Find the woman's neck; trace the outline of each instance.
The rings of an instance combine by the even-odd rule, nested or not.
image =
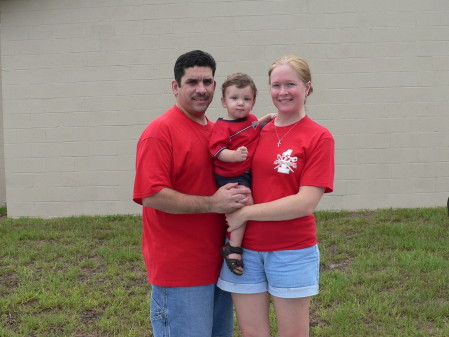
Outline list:
[[[301,111],[301,112],[293,114],[285,114],[279,113],[274,122],[276,126],[282,127],[283,126],[287,126],[295,123],[299,121],[306,116],[306,115],[305,111]]]

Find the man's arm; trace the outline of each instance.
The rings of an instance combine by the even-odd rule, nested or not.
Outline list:
[[[142,199],[142,203],[144,207],[150,207],[167,213],[176,214],[216,213],[228,213],[234,211],[243,207],[247,201],[250,193],[249,189],[236,183],[230,183],[218,189],[214,195],[210,196],[204,196],[184,194],[169,188],[165,188],[153,195]]]

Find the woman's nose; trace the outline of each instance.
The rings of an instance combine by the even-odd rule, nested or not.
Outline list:
[[[280,93],[281,95],[283,94],[287,94],[288,92],[288,87],[284,85],[283,86],[282,84]]]

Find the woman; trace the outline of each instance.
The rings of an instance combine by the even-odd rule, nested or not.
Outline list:
[[[268,71],[271,98],[277,109],[277,118],[265,126],[261,133],[259,143],[254,155],[252,168],[254,205],[247,206],[226,216],[230,232],[248,222],[243,243],[244,251],[245,271],[242,276],[233,275],[224,265],[222,269],[218,285],[222,289],[231,292],[236,310],[240,328],[244,337],[270,337],[269,310],[270,294],[272,297],[277,319],[279,337],[300,336],[309,336],[309,315],[310,297],[318,293],[319,269],[319,253],[316,234],[316,223],[313,214],[323,194],[333,191],[334,167],[334,141],[330,132],[310,119],[306,114],[305,105],[306,99],[313,91],[309,67],[305,61],[295,56],[284,56],[274,62]]]

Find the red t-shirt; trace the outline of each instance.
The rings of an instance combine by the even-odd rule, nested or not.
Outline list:
[[[215,172],[221,176],[226,177],[234,177],[242,175],[250,169],[252,157],[253,157],[260,131],[260,126],[257,118],[255,115],[249,114],[247,117],[235,120],[227,120],[219,118],[215,124],[210,138],[209,145],[210,152],[214,159],[215,168]],[[217,158],[220,152],[225,149],[234,150],[244,145],[248,150],[248,157],[245,161],[239,162],[226,162],[222,161]]]
[[[165,188],[170,188],[182,193],[208,196],[215,193],[216,185],[213,173],[213,162],[208,150],[208,142],[213,123],[209,122],[204,126],[193,121],[175,106],[149,124],[142,134],[137,144],[136,171],[133,200],[141,204],[143,198],[150,196]],[[143,207],[143,228],[142,249],[150,283],[159,286],[195,286],[212,284],[217,281],[222,262],[220,248],[223,244],[226,228],[223,215],[213,213],[195,214],[170,214],[147,207]]]
[[[273,121],[269,123],[262,129],[252,164],[252,186],[253,196],[255,204],[272,201],[287,196],[297,194],[301,186],[310,186],[325,187],[325,193],[332,192],[334,177],[334,139],[329,131],[306,116],[294,126],[277,127],[277,132],[282,141],[281,145],[277,147],[278,139]],[[249,221],[244,236],[243,247],[259,251],[273,251],[306,248],[312,246],[317,243],[315,217],[312,215],[286,221]]]

